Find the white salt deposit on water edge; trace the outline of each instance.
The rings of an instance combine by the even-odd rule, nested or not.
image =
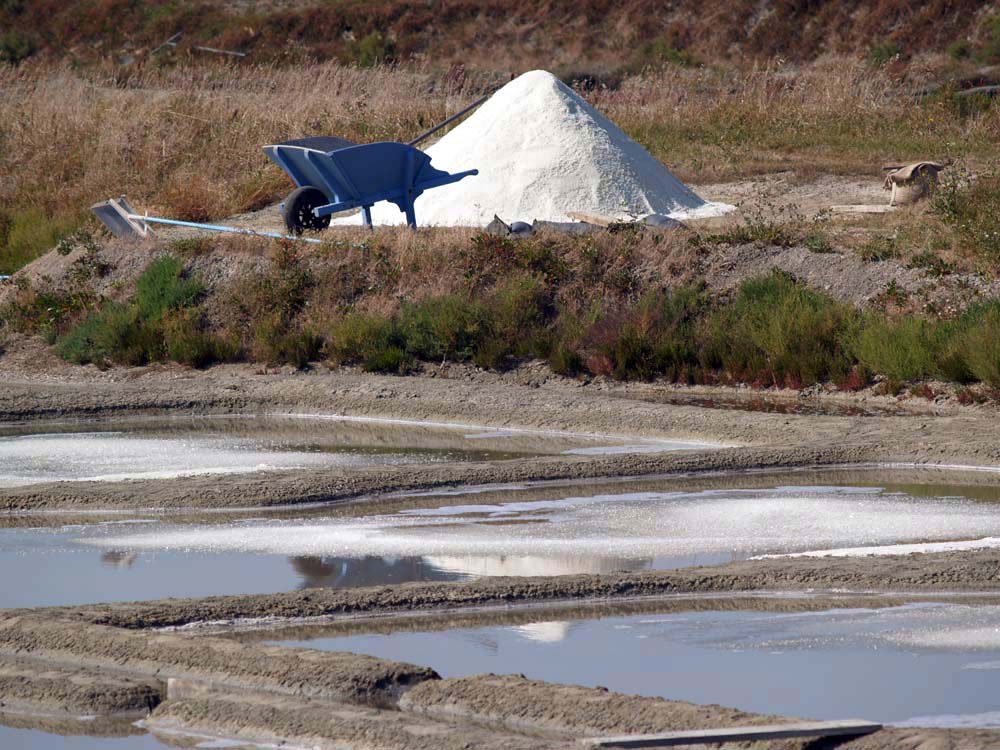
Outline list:
[[[919,553],[938,553],[1000,548],[1000,537],[988,537],[980,539],[939,542],[924,542],[871,546],[851,547],[757,556],[751,559],[770,559],[790,557],[858,557],[903,555]]]
[[[951,540],[1000,535],[1000,513],[991,506],[960,500],[923,501],[871,489],[867,492],[792,489],[726,490],[695,492],[636,492],[437,508],[416,509],[359,519],[311,519],[307,521],[274,521],[207,527],[183,526],[84,542],[123,549],[189,549],[298,555],[459,557],[530,557],[555,558],[590,557],[628,559],[714,554],[739,556],[843,547],[849,544],[885,545],[925,538],[949,544]]]
[[[485,226],[497,215],[506,222],[539,220],[569,222],[574,211],[629,220],[656,213],[680,220],[721,215],[735,209],[728,204],[705,202],[635,141],[552,74],[538,70],[523,74],[499,90],[476,111],[427,150],[434,167],[454,173],[474,168],[480,173],[448,186],[429,190],[415,201],[417,225],[460,226]],[[376,203],[371,215],[375,225],[403,224],[406,216],[392,203]],[[340,219],[338,223],[360,223],[360,214]]]

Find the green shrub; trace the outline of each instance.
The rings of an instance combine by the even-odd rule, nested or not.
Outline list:
[[[17,30],[12,30],[0,35],[0,63],[7,63],[16,65],[29,57],[36,50],[33,42],[28,36]]]
[[[233,289],[231,302],[236,311],[231,323],[234,334],[240,341],[240,347],[256,360],[273,364],[287,363],[302,366],[319,356],[323,342],[315,332],[304,328],[302,320],[304,311],[315,280],[298,248],[288,244],[280,247],[268,269],[262,274],[244,280]]]
[[[707,317],[700,331],[702,341],[701,364],[708,369],[724,370],[738,377],[792,386],[807,385],[826,380],[843,378],[854,364],[846,348],[847,341],[856,324],[856,314],[852,309],[808,288],[778,271],[771,275],[743,281],[733,302],[715,310]]]
[[[973,308],[965,314],[960,322],[960,328],[952,337],[953,356],[963,369],[946,373],[953,381],[966,382],[973,379],[981,381],[993,387],[1000,387],[1000,303],[992,302]]]
[[[109,302],[80,321],[56,341],[56,351],[63,359],[80,364],[93,363],[103,366],[109,363],[139,365],[168,358],[196,366],[205,366],[224,349],[204,332],[200,313],[192,307],[204,289],[198,278],[184,278],[182,264],[171,256],[163,256],[153,261],[137,280],[135,297],[127,304]],[[85,261],[88,275],[95,260],[86,253],[81,259]]]
[[[271,365],[290,364],[298,368],[304,367],[311,361],[318,359],[321,355],[324,343],[323,338],[313,331],[307,328],[289,327],[276,313],[262,315],[253,326],[253,340],[250,351],[255,361],[264,362]]]
[[[443,295],[418,302],[404,304],[399,313],[399,327],[406,344],[406,350],[415,357],[429,361],[442,360],[462,361],[471,358],[476,346],[489,329],[485,310],[482,305],[455,295]]]
[[[993,14],[984,23],[985,38],[975,56],[978,61],[990,64],[1000,62],[1000,14]]]
[[[414,360],[405,350],[405,340],[395,320],[389,317],[362,313],[350,313],[333,322],[326,343],[327,353],[335,363],[359,362],[367,372],[391,372],[403,374],[411,369]]]
[[[885,40],[872,46],[869,52],[868,59],[871,64],[877,66],[884,65],[894,60],[900,56],[901,50],[899,46],[895,41],[889,40]]]
[[[694,322],[704,306],[703,296],[699,290],[692,288],[683,288],[676,291],[664,291],[647,294],[633,307],[598,321],[589,331],[585,340],[593,346],[601,361],[610,361],[612,374],[617,379],[650,379],[659,375],[676,378],[681,370],[694,364],[697,360]]]
[[[215,361],[231,358],[233,352],[225,350],[221,343],[204,331],[201,313],[194,309],[182,309],[169,312],[164,316],[161,327],[165,354],[169,360],[199,368],[204,367]]]
[[[639,62],[643,64],[662,65],[663,63],[688,67],[698,66],[700,62],[694,54],[678,45],[676,40],[665,34],[644,45],[640,51]]]
[[[67,216],[51,216],[36,208],[29,208],[13,214],[0,212],[0,274],[11,274],[55,247],[61,239],[72,233],[78,226],[78,219]]]
[[[947,49],[947,53],[953,60],[960,60],[968,58],[972,52],[972,45],[967,39],[960,39],[950,44]]]
[[[526,357],[547,353],[548,346],[543,341],[546,314],[549,306],[548,290],[541,280],[532,276],[516,276],[497,287],[487,299],[483,313],[483,325],[472,345],[473,351],[472,358],[478,366],[491,369],[501,368],[509,356]]]
[[[170,255],[165,255],[153,260],[137,280],[135,299],[140,315],[147,320],[154,320],[170,310],[176,310],[193,305],[204,291],[204,286],[197,277],[185,278],[183,266],[180,260]]]
[[[404,375],[413,368],[413,358],[399,347],[391,346],[373,353],[364,360],[362,366],[366,372],[388,373]]]
[[[56,351],[63,359],[78,364],[93,363],[103,367],[111,362],[126,365],[140,365],[159,357],[162,351],[160,333],[143,322],[136,307],[109,302],[103,308],[87,317],[56,342]]]
[[[582,372],[584,368],[583,360],[579,352],[563,343],[561,343],[553,347],[549,355],[549,364],[552,371],[558,374],[566,376],[575,376]]]
[[[355,58],[359,67],[373,67],[391,61],[394,55],[394,46],[391,41],[386,39],[379,31],[373,31],[360,39],[356,45]]]
[[[938,359],[942,344],[942,330],[939,324],[917,317],[906,317],[892,322],[879,315],[869,315],[861,327],[852,345],[853,351],[859,362],[874,373],[882,375],[896,383],[923,379],[934,376],[938,370]]]

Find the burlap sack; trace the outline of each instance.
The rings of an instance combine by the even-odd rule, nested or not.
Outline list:
[[[887,173],[884,183],[884,190],[891,190],[890,206],[909,205],[915,203],[930,193],[937,182],[938,173],[947,165],[939,163],[924,161],[904,165],[888,166],[883,168]]]

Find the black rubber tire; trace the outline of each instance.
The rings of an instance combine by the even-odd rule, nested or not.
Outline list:
[[[296,189],[289,194],[284,202],[283,216],[286,227],[291,234],[299,235],[307,230],[318,231],[328,227],[331,219],[329,215],[317,218],[311,211],[316,207],[328,204],[328,200],[323,192],[317,188],[310,186],[304,186]]]

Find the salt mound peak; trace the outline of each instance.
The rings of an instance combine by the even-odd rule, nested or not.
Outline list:
[[[659,214],[679,219],[719,215],[734,207],[704,201],[623,131],[548,71],[536,70],[521,75],[500,89],[469,117],[426,150],[436,168],[454,172],[477,168],[480,174],[448,186],[427,191],[417,199],[415,206],[418,225],[485,226],[497,215],[505,221],[572,221],[570,213],[598,214],[623,219]],[[393,204],[381,203],[372,208],[373,224],[401,224],[406,218]]]

